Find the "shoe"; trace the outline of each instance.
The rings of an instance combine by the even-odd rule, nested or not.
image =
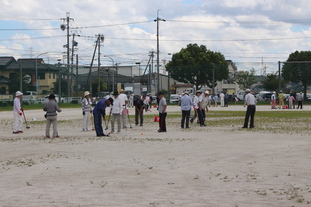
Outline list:
[[[191,127],[185,127],[189,129]]]
[[[46,138],[50,138],[50,136],[46,136]]]
[[[23,131],[19,131],[19,133],[23,133]]]
[[[53,136],[53,138],[60,138],[60,136],[56,135],[58,136]]]
[[[19,131],[15,132],[12,133],[14,134],[19,134]]]
[[[199,126],[203,127],[208,126],[204,124]]]
[[[254,128],[254,126],[250,126],[249,128]]]
[[[143,124],[140,124],[140,126],[143,126]]]
[[[244,126],[243,126],[242,128],[249,128]]]
[[[99,136],[110,136],[107,134],[102,134]]]
[[[190,123],[193,123],[194,119],[192,117],[190,120]]]
[[[168,132],[163,130],[162,130],[158,130],[158,132]]]

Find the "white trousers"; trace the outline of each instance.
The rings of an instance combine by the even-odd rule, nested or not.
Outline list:
[[[83,115],[82,128],[84,130],[89,130],[90,116],[90,111],[85,111],[85,115]]]
[[[14,132],[22,131],[22,127],[23,121],[22,116],[20,116],[18,112],[13,111],[14,118],[14,122],[13,131]]]
[[[127,128],[127,116],[126,109],[124,108],[121,115],[122,128]]]
[[[50,136],[50,127],[52,123],[53,126],[53,137],[58,136],[57,123],[57,115],[53,116],[47,116],[46,121],[46,136]]]

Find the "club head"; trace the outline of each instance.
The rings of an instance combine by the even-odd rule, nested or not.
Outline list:
[[[29,129],[31,127],[27,126],[26,129]]]

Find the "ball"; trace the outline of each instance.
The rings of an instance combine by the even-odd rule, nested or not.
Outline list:
[[[141,134],[142,135],[144,135],[143,131]]]

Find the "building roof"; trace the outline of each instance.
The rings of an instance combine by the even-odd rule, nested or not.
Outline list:
[[[0,76],[0,83],[5,83],[5,84],[9,83],[9,78],[2,76]]]
[[[15,58],[12,56],[2,56],[4,57],[0,57],[0,66],[6,66],[10,64],[12,62],[16,62]]]

